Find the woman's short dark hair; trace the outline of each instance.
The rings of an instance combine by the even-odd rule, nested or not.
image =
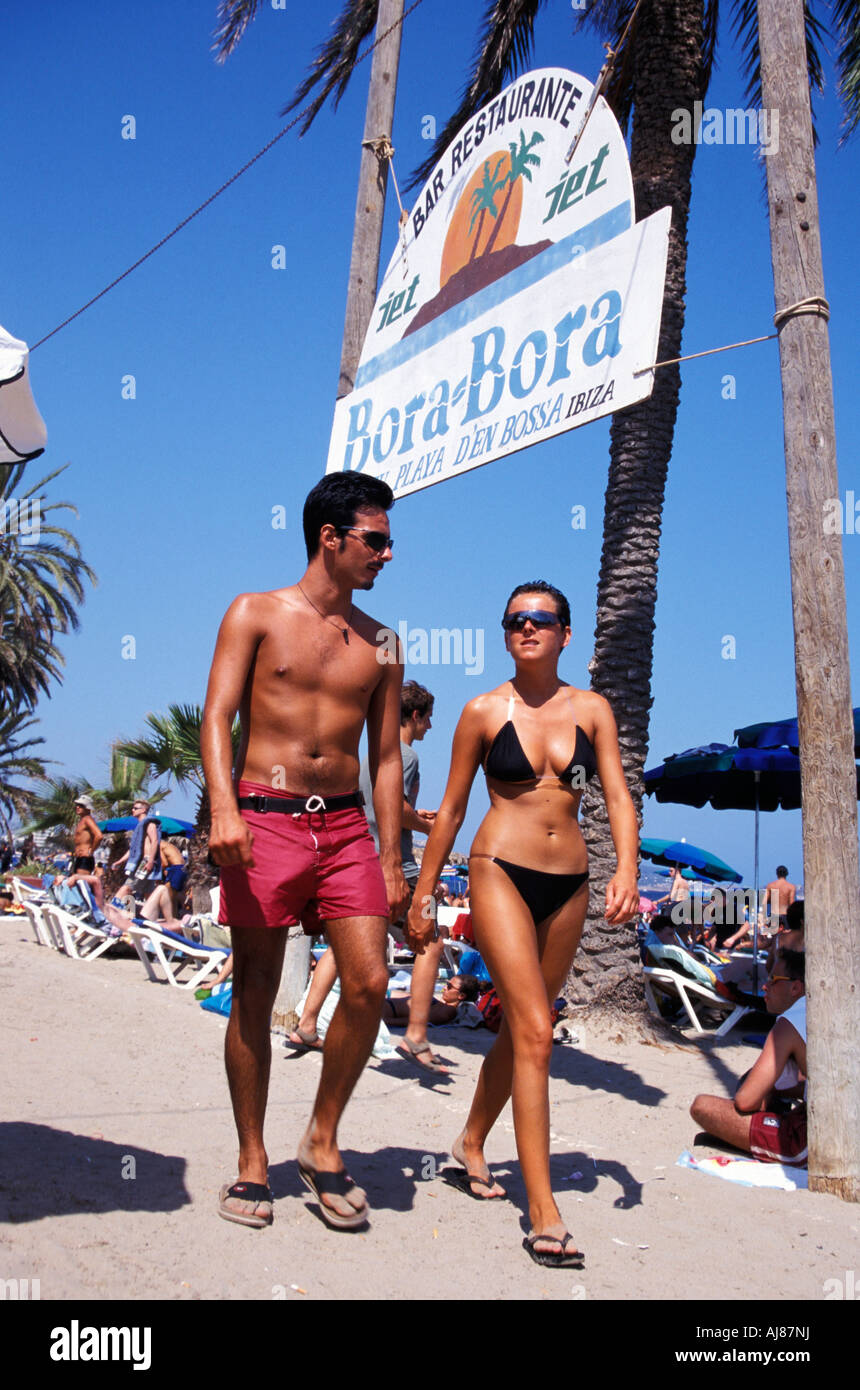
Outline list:
[[[341,531],[355,525],[355,511],[380,509],[388,512],[394,504],[394,496],[390,487],[381,479],[355,472],[326,474],[307,495],[303,512],[303,529],[308,559],[312,559],[319,549],[321,527],[328,522]]]
[[[417,712],[421,716],[431,715],[434,705],[434,697],[430,691],[415,681],[408,681],[403,684],[401,696],[401,724],[407,723],[413,713]]]
[[[568,600],[559,589],[545,581],[539,580],[517,586],[510,595],[505,606],[505,616],[513,599],[519,595],[534,593],[547,594],[552,598],[555,605],[557,614],[563,627],[570,626],[571,615]]]
[[[481,983],[475,975],[464,974],[456,977],[460,980],[459,989],[460,993],[466,1001],[473,1002],[476,1000],[481,992]]]

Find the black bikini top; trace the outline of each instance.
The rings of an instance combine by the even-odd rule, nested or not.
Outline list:
[[[488,752],[484,766],[485,774],[498,782],[519,783],[544,780],[536,775],[533,768],[523,750],[513,722],[514,697],[512,693],[509,703],[507,720],[496,734]],[[558,780],[568,785],[572,785],[576,771],[581,768],[588,783],[597,771],[596,756],[591,742],[577,723],[574,752],[570,762],[558,776]]]

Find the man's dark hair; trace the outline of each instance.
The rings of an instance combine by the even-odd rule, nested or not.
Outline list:
[[[805,952],[793,950],[788,948],[782,948],[777,953],[775,959],[775,966],[781,963],[788,977],[793,981],[799,981],[805,985]]]
[[[804,930],[805,924],[805,911],[804,900],[797,900],[788,906],[785,914],[787,929],[792,930]]]
[[[432,713],[434,702],[434,696],[425,687],[414,681],[408,681],[403,684],[401,698],[401,711],[400,720],[401,724],[406,724],[414,713],[424,716]]]
[[[482,988],[481,982],[476,976],[468,974],[464,974],[456,977],[460,980],[459,991],[466,1001],[473,1002],[478,998]]]
[[[388,512],[394,504],[394,496],[390,487],[380,479],[355,472],[326,474],[307,495],[303,512],[303,529],[308,559],[312,559],[318,551],[321,526],[330,523],[342,531],[354,525],[356,511],[381,509]]]
[[[539,580],[517,586],[508,598],[505,608],[505,616],[513,599],[519,595],[534,593],[547,594],[552,598],[555,604],[557,614],[563,627],[570,625],[570,607],[567,599],[561,591],[546,581]]]
[[[788,872],[788,868],[783,865],[779,865],[776,870],[776,876],[779,878],[787,878]]]

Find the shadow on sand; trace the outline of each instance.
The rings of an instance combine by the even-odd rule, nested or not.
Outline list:
[[[133,1211],[164,1212],[176,1210],[192,1202],[184,1182],[186,1159],[23,1121],[0,1123],[0,1148],[5,1156],[0,1184],[0,1221],[17,1224],[54,1216],[88,1212]]]

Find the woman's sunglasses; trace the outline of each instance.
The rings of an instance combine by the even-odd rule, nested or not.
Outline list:
[[[526,622],[530,621],[534,627],[550,627],[560,622],[558,615],[544,610],[528,610],[505,615],[502,620],[502,628],[508,632],[523,632]]]
[[[385,533],[367,528],[350,526],[338,528],[341,534],[344,535],[351,531],[359,533],[364,542],[374,553],[381,554],[387,549],[392,551],[394,542],[393,538]]]

